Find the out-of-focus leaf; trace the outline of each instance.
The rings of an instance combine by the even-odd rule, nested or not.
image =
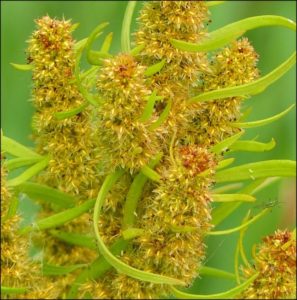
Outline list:
[[[253,163],[250,163],[227,169],[220,171],[215,174],[215,178],[216,182],[220,182],[239,181],[251,179],[254,180],[259,178],[263,178],[279,176],[284,177],[296,177],[296,162],[289,160],[268,160],[266,161],[257,162]]]
[[[253,128],[263,126],[271,123],[278,120],[279,119],[289,112],[295,105],[295,103],[288,108],[282,112],[272,117],[256,121],[246,122],[241,122],[231,123],[232,126],[240,128]]]
[[[230,146],[230,150],[237,151],[242,151],[257,152],[261,152],[268,151],[274,148],[276,144],[274,139],[271,140],[271,141],[267,143],[263,143],[251,140],[243,141],[237,141]]]
[[[80,268],[86,267],[88,265],[84,264],[80,264],[65,266],[52,265],[44,263],[43,266],[42,271],[43,275],[48,276],[59,276],[68,274]]]

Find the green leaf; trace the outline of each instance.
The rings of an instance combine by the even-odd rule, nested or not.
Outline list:
[[[251,277],[243,283],[239,285],[234,288],[224,292],[214,294],[206,295],[191,294],[183,292],[177,289],[172,286],[170,286],[170,288],[174,296],[181,299],[232,299],[236,299],[235,295],[237,295],[243,291],[258,277],[259,273],[257,273]]]
[[[74,47],[74,51],[77,52],[81,51],[86,45],[88,38],[85,38],[75,43]]]
[[[237,86],[224,88],[207,92],[191,98],[189,99],[189,103],[193,103],[205,101],[219,100],[223,100],[227,98],[239,96],[247,96],[254,95],[258,94],[262,92],[269,86],[283,76],[296,62],[296,51],[283,63],[272,71],[266,75],[259,79],[246,84]]]
[[[1,145],[2,151],[6,152],[12,155],[19,157],[37,157],[42,158],[42,156],[38,154],[26,147],[12,139],[5,136],[1,136]]]
[[[244,185],[241,183],[231,183],[233,184],[224,185],[222,186],[212,190],[212,192],[216,194],[221,193],[232,190],[238,189],[242,187]]]
[[[20,294],[24,293],[28,291],[28,288],[26,288],[18,287],[18,288],[2,286],[1,284],[1,295],[4,294],[8,295],[15,294]]]
[[[31,165],[44,159],[44,157],[40,157],[35,156],[31,157],[20,157],[13,159],[8,160],[5,164],[6,164],[8,171],[11,171],[15,169],[29,165]]]
[[[122,169],[121,171],[117,171],[107,176],[103,183],[98,195],[95,205],[94,212],[94,216],[93,221],[95,234],[98,242],[98,247],[101,254],[105,257],[106,261],[110,263],[117,271],[125,274],[133,278],[138,279],[142,281],[150,282],[158,284],[162,284],[185,285],[182,281],[169,277],[152,273],[146,272],[132,267],[126,264],[113,255],[106,246],[101,238],[100,233],[98,227],[98,221],[103,204],[106,196],[114,184],[123,173]]]
[[[125,12],[122,25],[121,38],[121,48],[122,52],[127,53],[129,53],[131,49],[130,48],[130,29],[132,20],[133,12],[134,12],[137,1],[128,1],[128,3]]]
[[[295,105],[294,103],[293,105],[292,105],[284,111],[272,117],[267,118],[262,120],[247,122],[240,122],[232,123],[230,124],[234,127],[243,128],[253,128],[263,126],[271,123],[279,119],[289,112]]]
[[[9,63],[16,69],[22,71],[29,71],[33,70],[34,66],[34,65],[25,64],[21,64]]]
[[[206,6],[210,7],[219,5],[224,3],[225,2],[227,1],[207,1],[206,4]]]
[[[235,279],[235,275],[233,273],[227,272],[226,271],[214,268],[205,266],[204,266],[199,269],[199,275],[203,275],[215,277],[221,278],[234,280]]]
[[[137,46],[130,51],[130,53],[132,56],[136,56],[145,48],[145,44],[141,44]]]
[[[50,230],[50,234],[60,240],[69,244],[77,246],[85,247],[91,249],[96,250],[97,248],[95,241],[96,240],[92,237],[76,233],[70,232],[66,232],[58,230]]]
[[[30,182],[24,182],[17,187],[18,191],[26,194],[30,199],[46,201],[50,203],[52,203],[59,206],[63,208],[69,208],[74,206],[76,202],[76,198],[72,196],[56,189],[41,184]]]
[[[238,38],[243,35],[246,31],[257,28],[267,26],[279,26],[286,27],[296,32],[296,23],[289,19],[280,16],[270,15],[262,15],[254,17],[250,17],[227,25],[208,34],[206,39],[197,44],[174,39],[171,40],[171,44],[178,49],[191,52],[208,51],[214,50],[221,47]]]
[[[230,165],[234,162],[235,158],[229,158],[227,159],[221,160],[218,164],[215,169],[218,170],[226,167]]]
[[[154,130],[163,124],[169,115],[172,104],[172,102],[173,101],[169,100],[165,108],[158,119],[153,123],[152,124],[149,128],[152,132]]]
[[[136,237],[143,235],[145,231],[143,230],[145,229],[137,228],[129,228],[127,229],[122,232],[122,237],[123,235],[124,240],[130,240]]]
[[[296,177],[296,162],[289,160],[266,160],[268,161],[263,161],[252,163],[250,163],[227,169],[220,171],[215,174],[215,178],[216,182],[220,182],[239,181],[251,179],[254,180],[260,178],[273,177],[277,176],[286,177]]]
[[[232,202],[236,201],[247,202],[253,202],[257,199],[252,196],[247,194],[212,194],[211,197],[212,198],[214,202]]]
[[[216,226],[222,222],[224,220],[242,204],[242,202],[235,202],[233,203],[223,203],[218,207],[215,208],[212,212],[212,224]],[[256,180],[252,182],[241,190],[240,193],[244,194],[248,194],[252,195],[256,193],[272,183],[279,179],[280,178],[262,178]]]
[[[90,64],[98,66],[102,65],[104,59],[110,58],[113,57],[111,54],[105,52],[90,50],[88,52],[88,60]]]
[[[89,104],[89,102],[84,102],[79,106],[70,110],[61,112],[58,112],[54,114],[55,116],[58,120],[62,120],[73,116],[78,114],[84,110]]]
[[[146,176],[153,181],[160,182],[161,176],[155,171],[148,166],[147,167],[146,165],[141,168],[141,172]]]
[[[18,205],[19,205],[19,201],[17,197],[12,197],[11,201],[10,199],[10,204],[8,208],[7,214],[5,216],[1,217],[1,224],[5,222],[12,217],[17,213]]]
[[[274,148],[276,144],[274,139],[271,140],[271,141],[267,143],[263,143],[251,140],[243,141],[236,141],[232,146],[231,144],[230,150],[237,151],[242,151],[257,152],[261,152],[268,151]]]
[[[80,23],[76,23],[72,25],[70,30],[73,31],[77,29],[79,27]]]
[[[85,45],[86,49],[87,59],[90,64],[94,65],[98,65],[98,57],[96,56],[95,51],[91,50],[91,48],[95,40],[98,36],[102,34],[104,28],[110,24],[108,22],[104,22],[104,23],[99,24],[91,33],[89,36]],[[95,59],[95,61],[92,60]],[[101,61],[101,60],[99,61],[100,63]],[[104,52],[99,52],[102,53]]]
[[[127,194],[126,199],[123,210],[123,216],[122,227],[125,229],[134,225],[135,215],[136,210],[138,202],[141,197],[144,185],[148,181],[148,177],[140,171],[135,177],[131,185]],[[153,169],[160,161],[162,157],[162,153],[159,153],[156,157],[149,162],[148,166]]]
[[[227,149],[237,140],[244,134],[244,131],[239,132],[239,133],[227,138],[219,143],[211,147],[211,151],[216,154],[220,154],[221,152],[226,150]]]
[[[31,178],[35,175],[37,174],[45,168],[47,167],[49,160],[49,158],[46,158],[38,162],[26,170],[20,175],[12,179],[8,180],[7,185],[11,187],[14,187],[23,183]]]
[[[67,296],[67,299],[76,299],[77,293],[80,286],[85,282],[89,280],[95,280],[100,277],[104,275],[108,270],[112,268],[112,267],[105,259],[101,254],[96,260],[92,262],[90,266],[87,268],[81,273],[79,275],[75,280],[72,285],[71,284],[70,290]],[[126,241],[120,238],[120,239],[115,242],[110,248],[111,253],[115,255],[119,255],[125,250],[128,245],[128,241]]]
[[[44,276],[59,276],[68,274],[80,268],[86,267],[88,265],[86,264],[80,264],[65,266],[52,265],[45,263],[43,263],[42,272]]]
[[[29,226],[27,226],[20,230],[19,233],[22,234],[30,232],[36,230],[43,230],[57,227],[62,225],[76,218],[91,209],[95,202],[95,199],[91,199],[76,207],[72,208],[71,208],[61,212],[42,219],[36,221],[36,222]]]
[[[154,110],[154,106],[156,101],[156,90],[154,90],[152,94],[148,97],[147,103],[142,114],[139,119],[141,122],[145,122],[150,119],[152,115]]]
[[[103,53],[108,53],[110,49],[113,37],[113,33],[112,32],[108,34],[105,38],[100,50]]]
[[[260,213],[253,217],[248,221],[236,227],[230,229],[218,231],[211,231],[206,234],[208,235],[224,235],[233,233],[241,230],[245,228],[253,223],[264,215],[269,211],[269,209],[265,209],[260,212]]]
[[[164,66],[166,62],[166,59],[163,59],[163,60],[153,65],[148,67],[145,72],[144,75],[148,77],[153,75],[159,72]]]

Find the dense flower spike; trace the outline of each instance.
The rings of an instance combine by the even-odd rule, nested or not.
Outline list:
[[[109,171],[119,166],[131,170],[138,170],[147,163],[152,156],[156,154],[157,149],[156,138],[156,133],[152,133],[149,129],[150,122],[143,123],[139,120],[142,114],[148,97],[151,92],[145,84],[145,79],[144,74],[145,68],[137,63],[133,56],[125,54],[121,54],[113,58],[105,60],[104,64],[100,71],[99,78],[97,84],[98,90],[104,101],[100,107],[98,113],[98,138],[100,143],[99,147],[104,156],[103,159],[105,166]]]
[[[72,117],[62,120],[56,120],[55,113],[69,110],[82,104],[84,100],[76,87],[74,72],[75,62],[74,41],[71,35],[72,25],[69,21],[59,21],[46,16],[36,21],[38,27],[29,40],[28,55],[28,61],[34,66],[33,73],[34,88],[33,93],[33,99],[36,111],[33,121],[34,136],[39,152],[43,154],[49,154],[51,158],[47,171],[43,176],[43,181],[52,186],[67,192],[89,198],[94,197],[98,188],[98,178],[96,174],[98,159],[98,153],[96,149],[95,136],[92,128],[90,112],[86,110]]]
[[[21,237],[17,232],[19,228],[20,216],[16,211],[11,214],[11,209],[9,208],[13,205],[12,201],[19,201],[13,197],[15,197],[14,192],[7,187],[7,172],[4,161],[1,157],[1,286],[13,288],[25,288],[27,290],[21,294],[13,294],[7,295],[1,291],[1,299],[20,298],[30,299],[38,297],[43,298],[49,297],[53,298],[57,297],[59,293],[58,289],[55,289],[46,278],[41,279],[41,267],[39,262],[32,261],[29,257],[29,240],[25,237]]]
[[[36,21],[37,29],[32,35],[29,41],[28,54],[28,62],[34,66],[33,73],[34,88],[33,93],[33,100],[36,110],[33,120],[34,139],[37,145],[37,151],[50,156],[49,164],[45,172],[40,175],[38,180],[70,194],[76,195],[83,201],[96,195],[99,187],[100,177],[97,173],[99,158],[99,153],[96,144],[96,133],[93,128],[91,112],[87,109],[72,117],[60,121],[55,117],[55,113],[67,111],[77,107],[85,101],[78,89],[74,73],[76,58],[74,48],[74,41],[72,37],[73,26],[70,21],[52,19],[46,16]],[[60,241],[45,232],[34,236],[35,243],[44,248],[45,260],[53,264],[69,264],[82,263],[97,256],[95,251],[81,247],[71,246],[64,242]],[[62,230],[84,234],[90,230],[90,217],[87,213],[65,226]],[[58,280],[55,285],[65,287],[67,280]],[[40,217],[48,216],[52,212],[48,207]],[[68,276],[68,280],[72,280],[71,276]]]
[[[246,37],[242,39],[233,42],[230,46],[226,47],[212,57],[211,64],[213,70],[212,74],[201,74],[199,81],[200,85],[195,92],[200,93],[212,90],[246,84],[254,80],[259,76],[259,72],[256,66],[258,59],[258,55]],[[231,123],[238,120],[241,115],[240,110],[243,97],[234,97],[232,98],[191,105],[189,108],[186,119],[188,120],[186,132],[189,137],[195,136],[195,142],[211,145],[217,143],[231,135],[237,133],[238,129],[231,126]]]
[[[259,271],[259,275],[253,283],[237,298],[240,299],[296,299],[296,233],[285,230],[278,230],[272,235],[263,238],[262,244],[258,245],[256,255],[254,258],[254,265],[243,270],[246,277],[249,277]]]

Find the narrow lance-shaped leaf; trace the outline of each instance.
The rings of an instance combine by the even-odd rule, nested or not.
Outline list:
[[[80,264],[65,266],[52,265],[45,263],[43,263],[42,272],[44,276],[60,276],[68,274],[80,268],[86,267],[88,265],[84,264]]]
[[[245,141],[236,141],[234,144],[230,146],[230,150],[235,151],[244,151],[257,152],[261,152],[268,151],[274,148],[276,144],[274,139],[271,140],[271,141],[267,143],[263,143],[251,140]]]
[[[154,130],[163,124],[169,115],[172,104],[172,102],[173,101],[169,100],[165,108],[159,117],[149,128],[152,132]]]
[[[240,285],[239,285],[234,288],[224,292],[213,294],[206,295],[192,294],[186,293],[179,290],[172,286],[170,288],[174,296],[181,299],[225,299],[236,298],[235,296],[242,292],[243,291],[258,277],[259,273],[257,273],[250,278]]]
[[[236,202],[232,203],[223,203],[212,211],[212,224],[216,226],[222,222],[224,220],[233,212],[241,206],[242,202]],[[260,178],[252,182],[239,191],[239,193],[253,195],[270,184],[274,182],[275,182],[276,178]]]
[[[211,151],[216,154],[220,154],[223,151],[227,149],[236,141],[244,134],[244,131],[242,131],[232,136],[227,138],[219,143],[211,147]]]
[[[141,44],[137,46],[130,51],[130,53],[132,56],[136,56],[145,48],[145,44]]]
[[[296,23],[289,19],[280,16],[272,15],[262,15],[254,17],[250,17],[227,25],[208,34],[206,39],[197,44],[174,39],[171,40],[172,45],[178,49],[191,52],[208,51],[214,50],[221,47],[238,38],[243,35],[246,31],[261,27],[268,26],[280,26],[288,28],[296,32]]]
[[[210,267],[204,266],[199,269],[199,275],[205,276],[209,276],[221,278],[233,280],[235,279],[235,275],[232,273],[222,270]]]
[[[148,180],[149,179],[146,175],[141,172],[135,176],[135,177],[131,185],[127,194],[126,199],[123,210],[123,220],[122,225],[123,229],[125,229],[131,226],[133,226],[135,218],[135,213],[139,199],[140,199],[142,194],[143,188],[145,184]],[[153,159],[149,162],[148,166],[153,169],[159,162],[160,161],[162,157],[162,153],[160,153]]]
[[[269,161],[264,161],[246,164],[217,172],[215,175],[216,182],[221,182],[238,181],[251,179],[254,180],[260,178],[273,177],[277,176],[286,177],[296,177],[296,162],[289,160],[267,160]]]
[[[25,64],[21,64],[9,63],[16,69],[22,71],[29,71],[33,70],[34,66],[35,65]]]
[[[156,101],[156,90],[154,90],[152,94],[148,97],[147,103],[142,114],[139,119],[141,122],[145,122],[150,119],[152,115],[154,110],[154,106]]]
[[[98,36],[102,34],[102,30],[107,26],[110,24],[108,22],[104,22],[104,23],[99,24],[92,32],[88,38],[86,43],[85,45],[86,49],[87,59],[90,64],[95,65],[101,64],[101,58],[98,58],[96,54],[100,53],[103,55],[104,52],[90,50],[95,40]],[[106,52],[105,55],[108,55]]]
[[[7,166],[8,171],[12,171],[12,170],[16,169],[29,165],[31,165],[44,159],[44,157],[41,157],[36,156],[32,157],[20,157],[12,159],[9,160],[5,162],[6,168]]]
[[[88,248],[95,250],[97,249],[96,242],[95,244],[95,239],[92,237],[84,235],[78,233],[59,231],[61,230],[50,230],[50,234],[52,235],[58,239],[72,245],[80,246]]]
[[[122,52],[127,53],[131,52],[130,51],[130,29],[132,20],[133,12],[134,12],[137,1],[128,1],[127,8],[126,6],[125,14],[123,19],[121,35],[121,46]]]
[[[26,170],[20,175],[12,179],[8,180],[7,185],[10,186],[16,186],[21,184],[30,179],[34,176],[36,175],[45,168],[47,167],[49,160],[49,158],[46,158],[38,162]]]
[[[80,92],[87,101],[91,104],[95,106],[97,106],[99,105],[99,101],[96,101],[93,95],[88,92],[86,88],[82,85],[82,81],[80,77],[80,68],[79,66],[82,54],[82,52],[84,48],[82,48],[78,51],[75,67],[75,73],[76,83],[78,88]]]
[[[76,218],[91,209],[95,202],[95,200],[94,199],[90,199],[81,205],[74,208],[68,209],[64,211],[45,218],[43,219],[38,220],[30,226],[27,226],[19,231],[20,234],[22,234],[30,232],[36,230],[43,230],[57,227],[62,225]]]
[[[147,272],[134,268],[126,264],[113,255],[106,246],[101,238],[100,233],[98,227],[98,222],[100,214],[101,209],[104,203],[105,198],[107,194],[114,184],[123,173],[123,171],[116,171],[115,173],[108,175],[103,183],[98,195],[95,206],[94,211],[94,215],[93,219],[94,227],[95,234],[98,242],[98,247],[101,254],[105,257],[106,261],[110,263],[117,271],[125,274],[133,278],[141,280],[158,284],[163,284],[184,285],[184,283],[177,279],[165,276]]]
[[[85,282],[89,280],[94,280],[104,275],[108,270],[112,268],[112,267],[105,259],[101,254],[97,259],[90,264],[90,266],[80,273],[71,286],[69,292],[67,296],[67,299],[76,299],[77,293],[80,286],[81,285]],[[110,248],[111,253],[115,255],[120,255],[121,252],[125,250],[128,244],[128,241],[126,241],[120,238],[120,239],[115,242]]]
[[[148,67],[145,72],[144,75],[149,77],[150,76],[151,76],[159,72],[164,66],[166,62],[166,60],[164,59],[159,62],[153,65]]]
[[[211,194],[211,198],[212,198],[214,202],[232,202],[236,201],[247,202],[253,202],[257,199],[252,196],[247,194]]]
[[[10,287],[2,286],[1,284],[1,295],[5,294],[7,295],[16,294],[20,294],[24,293],[28,291],[28,288],[22,287]]]
[[[154,181],[159,182],[161,178],[161,176],[155,171],[148,166],[143,166],[141,170],[142,173],[150,179]]]
[[[206,4],[206,6],[211,7],[219,5],[224,3],[225,2],[227,1],[207,1]]]
[[[236,227],[229,229],[217,231],[211,231],[206,234],[209,235],[224,235],[233,233],[245,228],[253,223],[264,215],[269,211],[269,209],[265,209],[258,214],[252,218],[248,221]]]
[[[55,204],[56,205],[62,208],[69,208],[75,205],[76,201],[75,197],[74,197],[59,190],[41,184],[30,182],[25,182],[21,184],[17,187],[17,191],[24,193],[31,199],[44,201]]]
[[[89,104],[89,102],[84,102],[79,106],[70,110],[61,112],[58,112],[54,114],[55,116],[58,120],[62,120],[73,116],[78,114],[84,110]]]
[[[294,52],[286,61],[276,68],[271,72],[259,79],[246,84],[241,85],[237,86],[224,88],[207,92],[191,98],[187,101],[190,103],[202,102],[216,100],[223,100],[227,98],[239,96],[245,96],[254,95],[262,92],[269,86],[283,76],[296,62],[296,52]]]
[[[272,117],[256,121],[246,122],[241,122],[231,123],[231,126],[241,128],[253,128],[262,126],[267,125],[275,121],[276,121],[285,115],[294,107],[295,107],[295,103],[288,108],[282,112]]]
[[[100,51],[104,53],[108,53],[110,49],[113,37],[113,33],[112,32],[108,34],[104,40],[102,45]]]
[[[19,157],[37,157],[42,158],[42,156],[33,151],[21,144],[12,139],[5,136],[1,136],[1,145],[2,151],[6,152],[12,155]]]
[[[222,169],[232,164],[235,160],[235,158],[229,158],[227,159],[221,160],[215,168],[217,170]]]
[[[243,184],[241,183],[231,183],[233,184],[224,185],[220,187],[218,187],[212,190],[213,193],[215,194],[227,192],[227,191],[234,190],[242,188]]]

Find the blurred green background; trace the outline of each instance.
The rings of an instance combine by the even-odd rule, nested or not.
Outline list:
[[[111,50],[113,54],[120,51],[120,39],[121,25],[127,1],[1,1],[1,124],[4,134],[28,146],[32,146],[29,136],[31,131],[30,126],[33,109],[30,100],[30,96],[32,84],[30,72],[21,72],[13,69],[9,63],[25,63],[26,59],[25,50],[27,46],[26,41],[35,27],[34,20],[46,14],[52,17],[71,19],[75,23],[81,23],[74,35],[77,40],[84,38],[100,23],[106,21],[110,23],[107,31],[115,33]],[[279,199],[280,204],[274,208],[271,213],[250,227],[246,234],[245,243],[248,255],[253,244],[260,241],[263,236],[271,233],[277,228],[291,228],[295,225],[296,205],[296,186],[295,181],[286,179],[266,189],[258,194],[258,203]],[[244,138],[253,138],[258,135],[258,141],[268,142],[273,136],[278,144],[272,151],[265,153],[241,153],[236,155],[236,164],[266,159],[295,159],[296,145],[296,113],[294,109],[281,120],[268,126],[248,130]],[[259,67],[262,75],[266,74],[288,58],[296,48],[296,39],[294,33],[284,28],[272,27],[258,29],[246,34],[260,55]],[[247,17],[265,14],[276,14],[296,20],[296,1],[228,1],[221,5],[210,8],[212,21],[210,30]],[[295,101],[296,89],[296,68],[292,68],[286,75],[263,93],[246,101],[245,106],[253,106],[253,111],[248,120],[255,120],[271,116],[285,109]],[[235,233],[228,236],[208,238],[207,265],[219,267],[232,272],[235,247],[238,235]],[[196,281],[190,291],[202,293],[209,293],[218,292],[230,287],[234,286],[234,282],[204,277]],[[229,228],[239,224],[248,207],[252,207],[256,204],[242,206],[240,210],[230,216],[228,220],[221,224],[219,228]],[[139,1],[134,17],[132,31],[138,27],[135,18],[143,3]],[[260,212],[254,209],[254,213]]]

